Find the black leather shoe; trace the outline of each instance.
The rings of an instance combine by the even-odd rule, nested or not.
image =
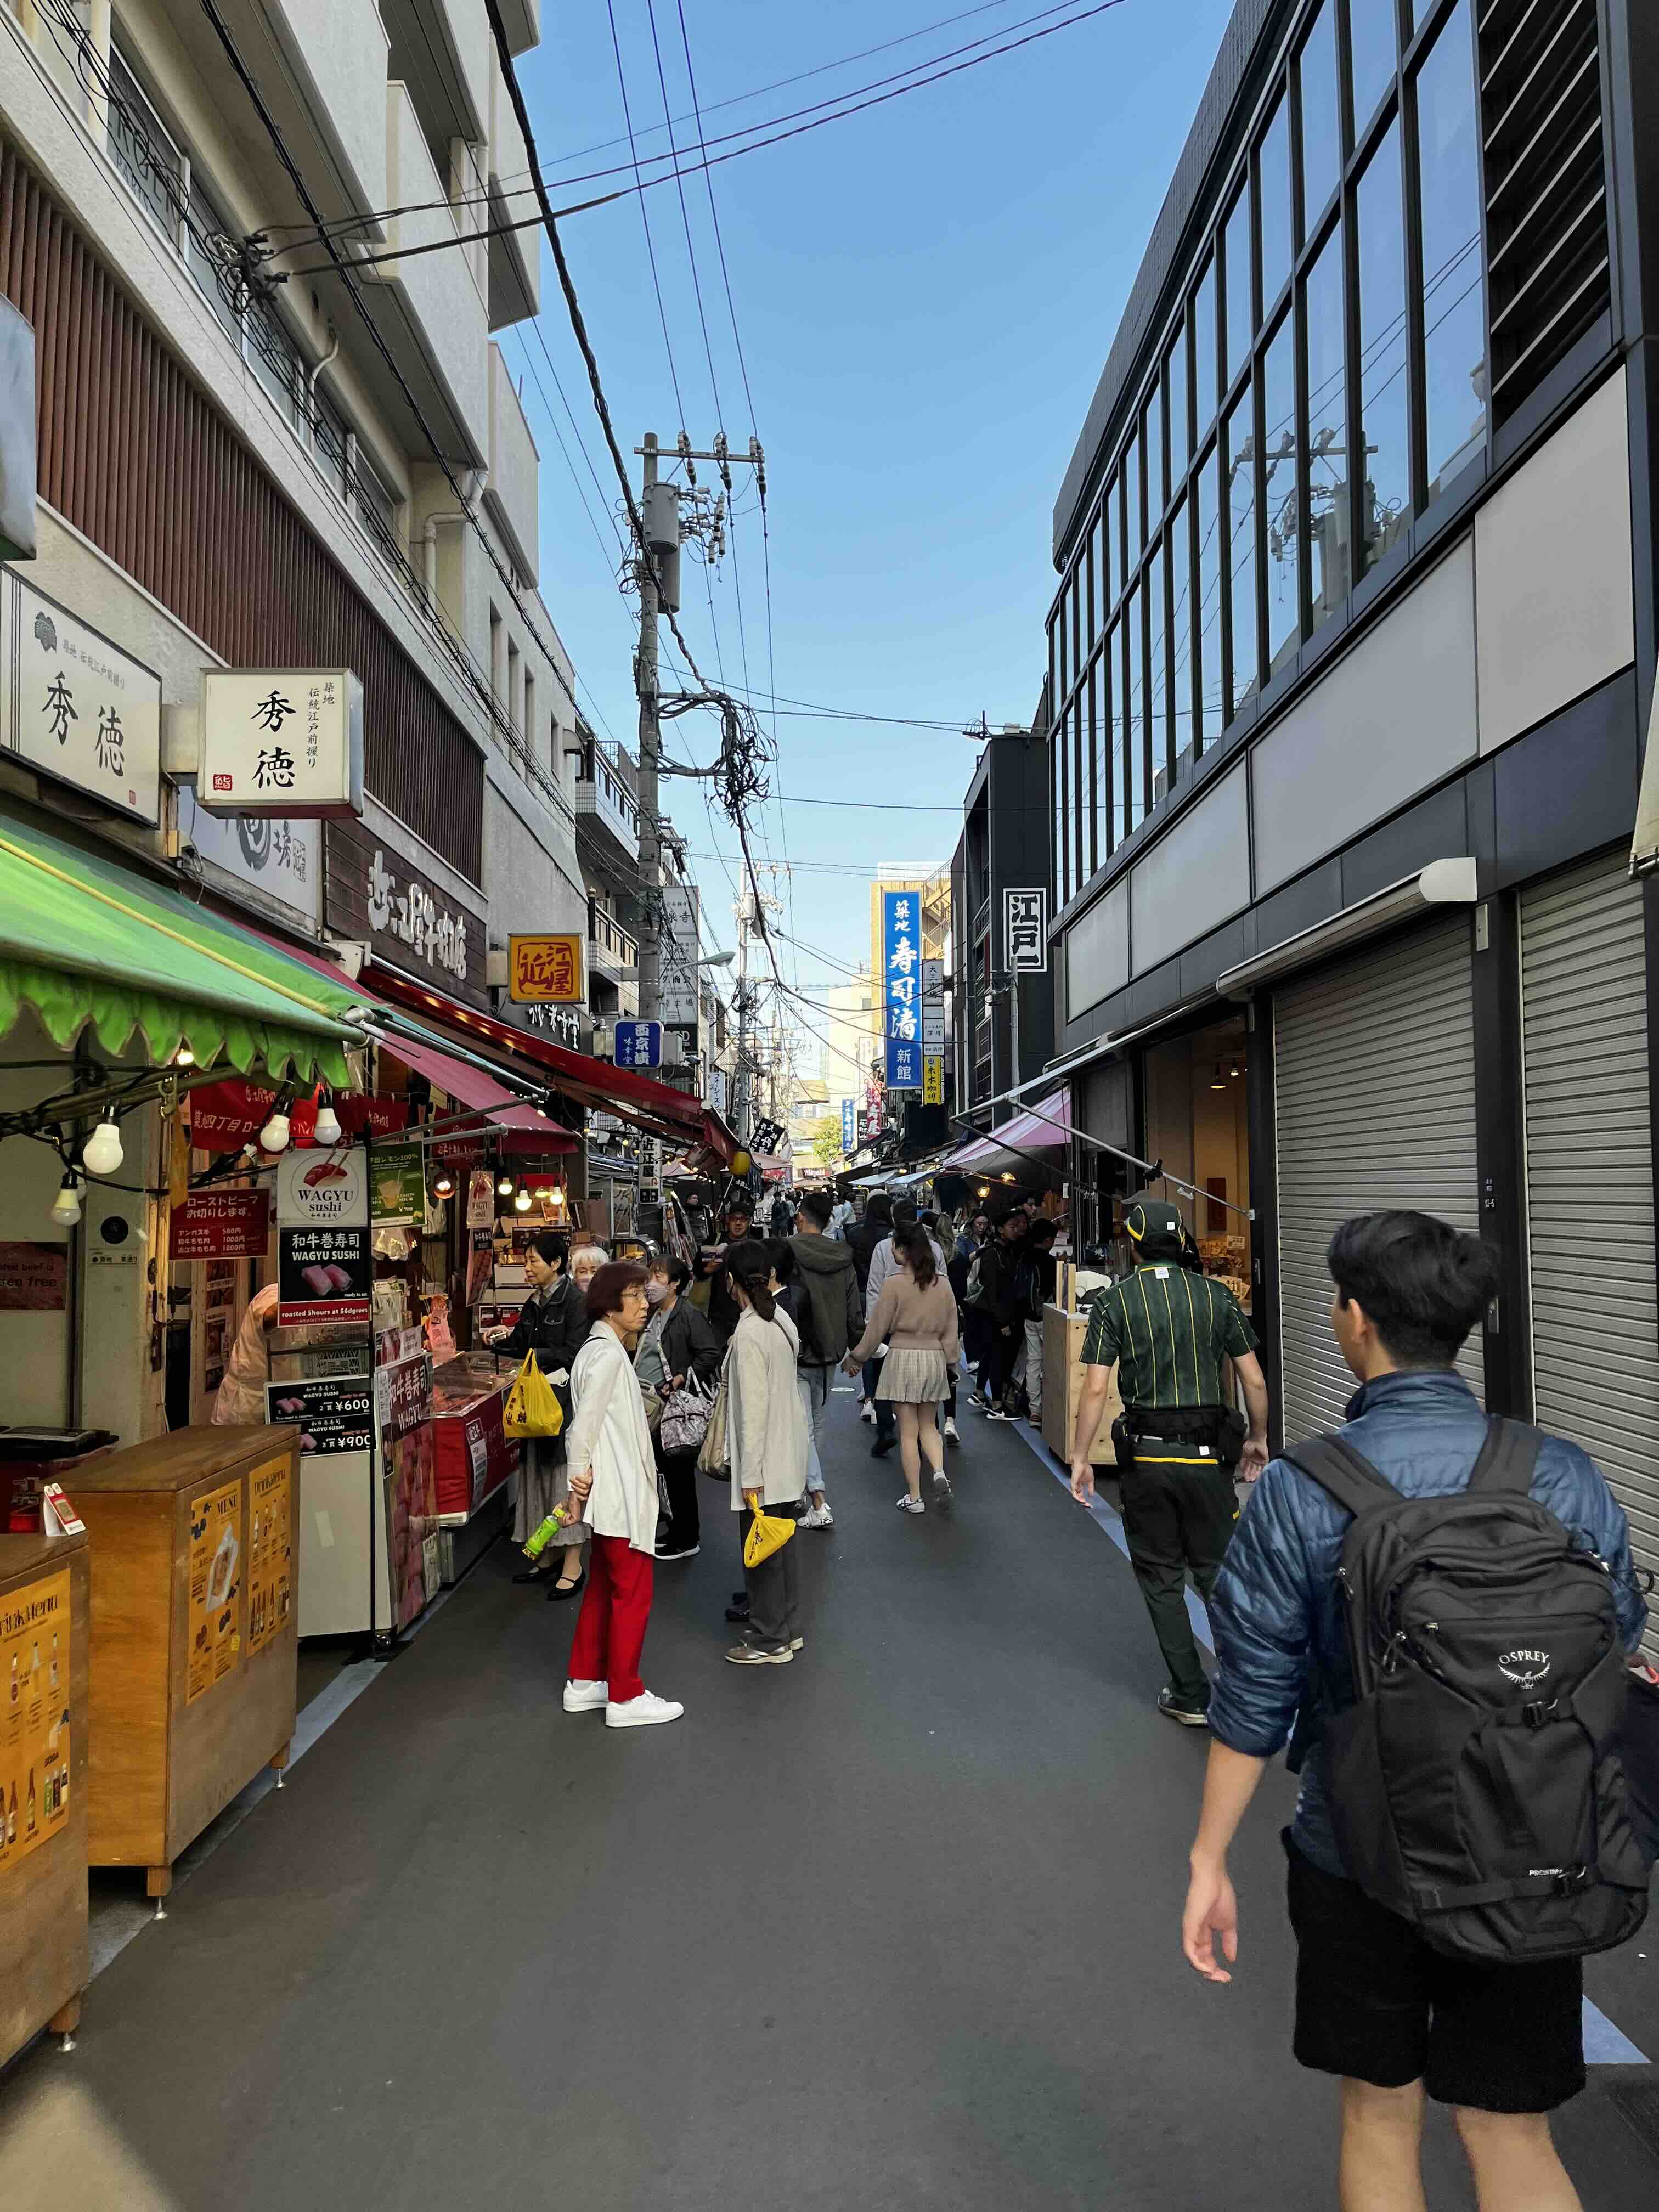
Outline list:
[[[871,1449],[870,1456],[879,1459],[883,1457],[890,1451],[896,1448],[897,1438],[896,1434],[879,1437]]]
[[[556,1578],[550,1583],[546,1593],[548,1601],[561,1601],[574,1596],[583,1589],[587,1577],[584,1571],[574,1583],[566,1583]]]
[[[514,1572],[511,1579],[514,1585],[526,1585],[544,1580],[547,1571],[533,1567]]]
[[[725,1616],[727,1622],[738,1625],[746,1624],[750,1618],[748,1601],[745,1597],[741,1603],[735,1602],[726,1607]]]

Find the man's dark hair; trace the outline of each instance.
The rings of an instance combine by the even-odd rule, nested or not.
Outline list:
[[[788,1240],[781,1238],[764,1240],[763,1248],[771,1260],[773,1271],[781,1286],[795,1279],[798,1264]]]
[[[821,1230],[826,1227],[832,1217],[835,1203],[829,1192],[821,1188],[813,1188],[807,1191],[802,1198],[800,1210],[818,1224]]]
[[[691,1269],[683,1259],[672,1253],[660,1253],[650,1261],[650,1273],[665,1274],[675,1288],[677,1293],[686,1289],[691,1280]]]
[[[1058,1224],[1047,1218],[1038,1218],[1030,1224],[1028,1232],[1028,1241],[1052,1243],[1058,1233]]]
[[[866,1219],[890,1229],[893,1217],[892,1200],[885,1192],[876,1192],[867,1200]]]
[[[1024,1236],[1027,1227],[1026,1218],[1023,1212],[1016,1208],[1005,1216],[999,1226],[999,1234],[1006,1234],[1012,1227],[1015,1237]]]
[[[902,1198],[895,1202],[892,1211],[892,1218],[896,1229],[907,1227],[915,1224],[918,1218],[918,1212],[915,1201],[908,1198]]]
[[[568,1258],[568,1243],[567,1238],[557,1231],[547,1230],[538,1233],[532,1240],[532,1247],[545,1265],[556,1267],[561,1273],[567,1271]]]
[[[1401,1367],[1449,1367],[1496,1291],[1498,1273],[1494,1255],[1482,1241],[1424,1212],[1394,1210],[1355,1217],[1340,1225],[1328,1249],[1328,1266],[1343,1305],[1357,1303],[1370,1318],[1386,1352]]]
[[[734,1215],[753,1221],[755,1205],[746,1191],[738,1191],[732,1194],[726,1201],[725,1216],[728,1220]]]

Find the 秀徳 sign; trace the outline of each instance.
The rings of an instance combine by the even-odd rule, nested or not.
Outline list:
[[[119,811],[152,826],[160,820],[161,686],[160,677],[9,570],[0,575],[0,755],[18,756],[33,769],[94,797]]]
[[[295,818],[356,817],[362,813],[364,719],[362,684],[349,669],[249,671],[210,668],[203,672],[202,738],[198,775],[198,801],[209,811],[277,815]]]

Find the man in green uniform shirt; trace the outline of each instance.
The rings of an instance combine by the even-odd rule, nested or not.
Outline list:
[[[1095,1491],[1091,1453],[1115,1365],[1125,1414],[1114,1431],[1121,1478],[1122,1518],[1132,1563],[1170,1674],[1158,1708],[1182,1725],[1204,1727],[1210,1695],[1185,1602],[1187,1570],[1207,1602],[1237,1516],[1233,1469],[1253,1481],[1267,1464],[1268,1396],[1251,1328],[1226,1286],[1182,1264],[1189,1248],[1182,1216],[1172,1205],[1138,1198],[1126,1211],[1125,1227],[1137,1255],[1133,1273],[1097,1295],[1083,1352],[1085,1374],[1073,1442],[1072,1491],[1085,1504]],[[1248,1435],[1240,1449],[1223,1372],[1231,1359],[1249,1409]]]

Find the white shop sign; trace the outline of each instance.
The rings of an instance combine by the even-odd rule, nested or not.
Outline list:
[[[198,801],[205,809],[229,814],[268,814],[312,819],[361,817],[363,786],[363,692],[361,682],[349,669],[230,670],[210,667],[203,671],[202,744],[198,779]]]
[[[160,822],[161,678],[10,570],[0,572],[0,750],[152,827]]]

